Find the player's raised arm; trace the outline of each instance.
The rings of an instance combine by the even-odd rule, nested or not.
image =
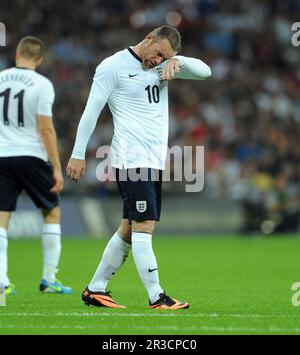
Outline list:
[[[167,61],[164,66],[163,71],[163,80],[179,79],[200,80],[205,80],[211,76],[211,70],[209,66],[205,63],[199,59],[187,57],[179,55],[176,55]]]
[[[86,106],[79,123],[74,148],[66,170],[69,177],[73,180],[77,181],[85,174],[85,155],[88,142],[96,126],[98,118],[117,82],[117,71],[113,61],[108,58],[101,63],[97,68],[93,80],[93,82]]]

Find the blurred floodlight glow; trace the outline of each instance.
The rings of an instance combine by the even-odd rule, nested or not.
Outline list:
[[[146,22],[146,18],[143,11],[137,11],[133,13],[130,18],[130,22],[132,26],[132,27],[136,28],[140,28],[144,26]]]
[[[179,26],[182,21],[182,17],[180,13],[176,11],[171,11],[166,14],[166,21],[168,25],[176,27],[177,26]]]

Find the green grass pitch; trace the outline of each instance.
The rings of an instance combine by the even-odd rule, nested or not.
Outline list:
[[[64,239],[59,277],[64,283],[73,287],[75,293],[68,295],[40,294],[38,287],[41,274],[42,254],[40,240],[11,240],[9,244],[9,268],[11,280],[17,287],[17,295],[7,297],[7,307],[0,307],[0,334],[179,334],[300,334],[300,307],[292,306],[292,284],[300,281],[300,240],[299,236],[283,237],[246,238],[240,237],[167,237],[155,236],[153,242],[158,262],[161,283],[170,296],[190,302],[190,309],[177,311],[162,311],[147,309],[148,301],[146,293],[139,278],[131,256],[109,285],[115,299],[122,304],[127,305],[127,309],[110,309],[85,306],[81,300],[81,292],[91,278],[98,264],[107,240]]]

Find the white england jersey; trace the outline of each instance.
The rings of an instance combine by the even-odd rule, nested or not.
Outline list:
[[[167,150],[168,130],[168,86],[167,81],[162,81],[159,76],[158,67],[151,69],[145,70],[139,58],[130,49],[126,49],[106,59],[97,67],[90,95],[98,99],[107,98],[107,102],[113,117],[114,129],[114,133],[111,146],[111,166],[118,168],[124,168],[149,167],[157,169],[163,169],[165,164],[165,159]]]
[[[0,72],[0,157],[27,156],[32,156],[47,161],[48,159],[47,153],[38,131],[36,115],[40,115],[52,117],[52,107],[55,95],[53,86],[50,80],[33,70],[25,68],[15,67]]]
[[[168,80],[162,80],[163,68],[167,62],[150,69],[145,69],[140,58],[136,55],[132,49],[128,48],[119,52],[103,60],[96,69],[87,105],[80,121],[73,151],[72,158],[85,159],[85,154],[87,143],[95,127],[100,112],[107,102],[113,117],[114,131],[111,147],[111,166],[121,169],[145,167],[164,170],[167,150],[168,134]],[[211,75],[210,68],[199,59],[176,56],[180,63],[180,71],[175,78],[200,80],[205,79]]]

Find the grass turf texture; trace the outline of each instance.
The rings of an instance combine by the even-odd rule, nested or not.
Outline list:
[[[300,307],[294,307],[291,302],[291,297],[295,291],[291,291],[291,285],[300,280],[300,237],[239,238],[235,237],[165,238],[156,236],[153,242],[158,262],[161,283],[171,297],[190,302],[191,306],[190,310],[170,311],[149,310],[146,293],[139,278],[131,256],[108,286],[113,292],[113,297],[120,303],[126,305],[126,309],[111,309],[85,306],[81,300],[81,292],[91,278],[98,264],[107,240],[64,240],[59,276],[64,283],[73,287],[74,293],[70,295],[41,294],[38,289],[41,273],[41,245],[39,240],[11,240],[9,244],[9,264],[10,276],[17,289],[17,295],[7,297],[7,307],[0,307],[0,334],[243,334],[300,334]]]

